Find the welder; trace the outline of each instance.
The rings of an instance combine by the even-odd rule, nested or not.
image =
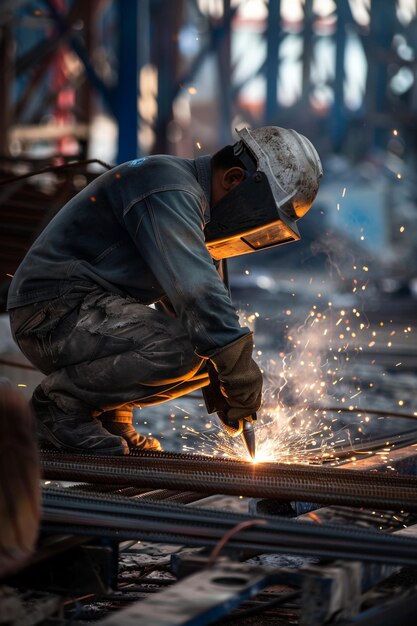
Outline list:
[[[131,449],[161,450],[158,439],[138,433],[132,424],[133,409],[160,403],[202,388],[208,411],[217,412],[225,429],[231,436],[247,431],[262,403],[262,374],[253,357],[253,336],[248,328],[241,326],[222,273],[225,258],[261,250],[300,238],[296,221],[310,208],[317,193],[323,166],[311,141],[294,130],[272,127],[237,130],[237,142],[213,154],[192,160],[166,155],[143,157],[119,165],[98,176],[58,211],[30,248],[16,272],[8,294],[8,307],[13,335],[23,354],[46,376],[33,392],[32,403],[40,439],[63,451],[123,456]]]

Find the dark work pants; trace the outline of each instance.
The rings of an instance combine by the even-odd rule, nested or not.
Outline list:
[[[163,402],[190,392],[208,384],[208,374],[200,370],[203,360],[196,356],[188,337],[178,320],[132,299],[105,292],[90,285],[77,285],[62,297],[10,310],[10,320],[13,336],[26,358],[46,375],[41,384],[43,390],[64,412],[71,413],[85,411],[98,415],[104,411],[120,407],[146,406]]]

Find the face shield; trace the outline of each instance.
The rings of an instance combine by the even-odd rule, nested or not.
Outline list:
[[[245,180],[225,195],[211,210],[211,219],[205,229],[206,245],[215,261],[268,248],[300,239],[300,235],[296,221],[309,210],[318,190],[318,181],[322,174],[321,162],[313,145],[306,138],[292,130],[288,130],[275,127],[266,127],[251,131],[245,128],[237,132],[241,140],[234,147],[235,154],[240,160],[247,174]]]

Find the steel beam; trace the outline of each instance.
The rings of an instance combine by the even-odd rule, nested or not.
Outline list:
[[[333,150],[337,153],[341,152],[346,137],[347,127],[347,110],[345,104],[345,94],[344,96],[346,74],[345,69],[346,58],[345,57],[346,49],[347,29],[351,16],[350,6],[348,0],[341,0],[337,5],[337,23],[335,35],[335,46],[336,52],[334,86],[334,101],[331,110],[331,123],[332,144]]]
[[[396,2],[392,0],[381,0],[370,3],[370,26],[368,54],[368,74],[366,92],[367,110],[367,121],[372,131],[372,146],[381,149],[385,149],[389,133],[389,127],[392,121],[388,91],[389,71],[387,52],[392,49],[392,42],[398,22],[396,15]]]
[[[138,102],[139,88],[138,83],[140,67],[140,58],[138,44],[138,26],[140,0],[120,0],[116,4],[118,15],[119,32],[118,45],[118,83],[114,111],[118,125],[118,139],[117,162],[119,163],[136,158],[138,154],[138,135],[139,125]]]
[[[134,604],[125,610],[117,613],[98,623],[104,626],[125,626],[135,624],[135,626],[204,626],[213,622],[226,615],[241,603],[255,596],[263,589],[276,581],[277,575],[265,568],[230,562],[220,562],[207,569],[203,570],[143,601]],[[284,576],[280,571],[279,578],[282,583]]]
[[[151,152],[161,154],[169,152],[168,145],[167,128],[173,114],[172,107],[178,84],[178,51],[177,38],[184,7],[184,0],[178,0],[174,2],[161,2],[158,8],[157,19],[154,19],[153,27],[155,31],[155,64],[158,72],[157,83],[157,117],[154,128],[155,134],[155,142]]]
[[[265,67],[266,89],[265,116],[264,123],[268,125],[277,123],[278,117],[278,111],[277,88],[279,77],[279,45],[281,37],[280,24],[280,18],[281,0],[269,0],[268,5],[267,29],[266,33],[267,49],[267,55]]]
[[[12,113],[11,100],[13,77],[13,62],[14,50],[11,27],[11,21],[6,21],[0,27],[0,153],[4,155],[9,154],[8,138],[8,134],[12,119]]]

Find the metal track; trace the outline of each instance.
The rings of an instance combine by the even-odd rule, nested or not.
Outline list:
[[[276,552],[376,562],[401,565],[417,565],[417,539],[368,530],[355,527],[271,518],[266,517],[261,520],[253,516],[197,507],[185,507],[178,504],[137,500],[106,494],[88,495],[63,488],[46,488],[43,492],[42,529],[47,532],[79,534],[86,536],[98,536],[113,537],[119,540],[128,539],[140,539],[201,546],[214,545],[239,524],[246,523],[237,534],[232,534],[227,544],[229,548],[259,552]]]
[[[381,472],[365,472],[319,466],[300,466],[268,463],[257,465],[233,460],[176,454],[145,453],[121,457],[104,457],[77,455],[68,455],[57,452],[42,452],[41,459],[43,476],[48,479],[124,485],[149,488],[192,491],[207,494],[226,494],[266,498],[284,499],[372,508],[417,512],[417,478]]]

